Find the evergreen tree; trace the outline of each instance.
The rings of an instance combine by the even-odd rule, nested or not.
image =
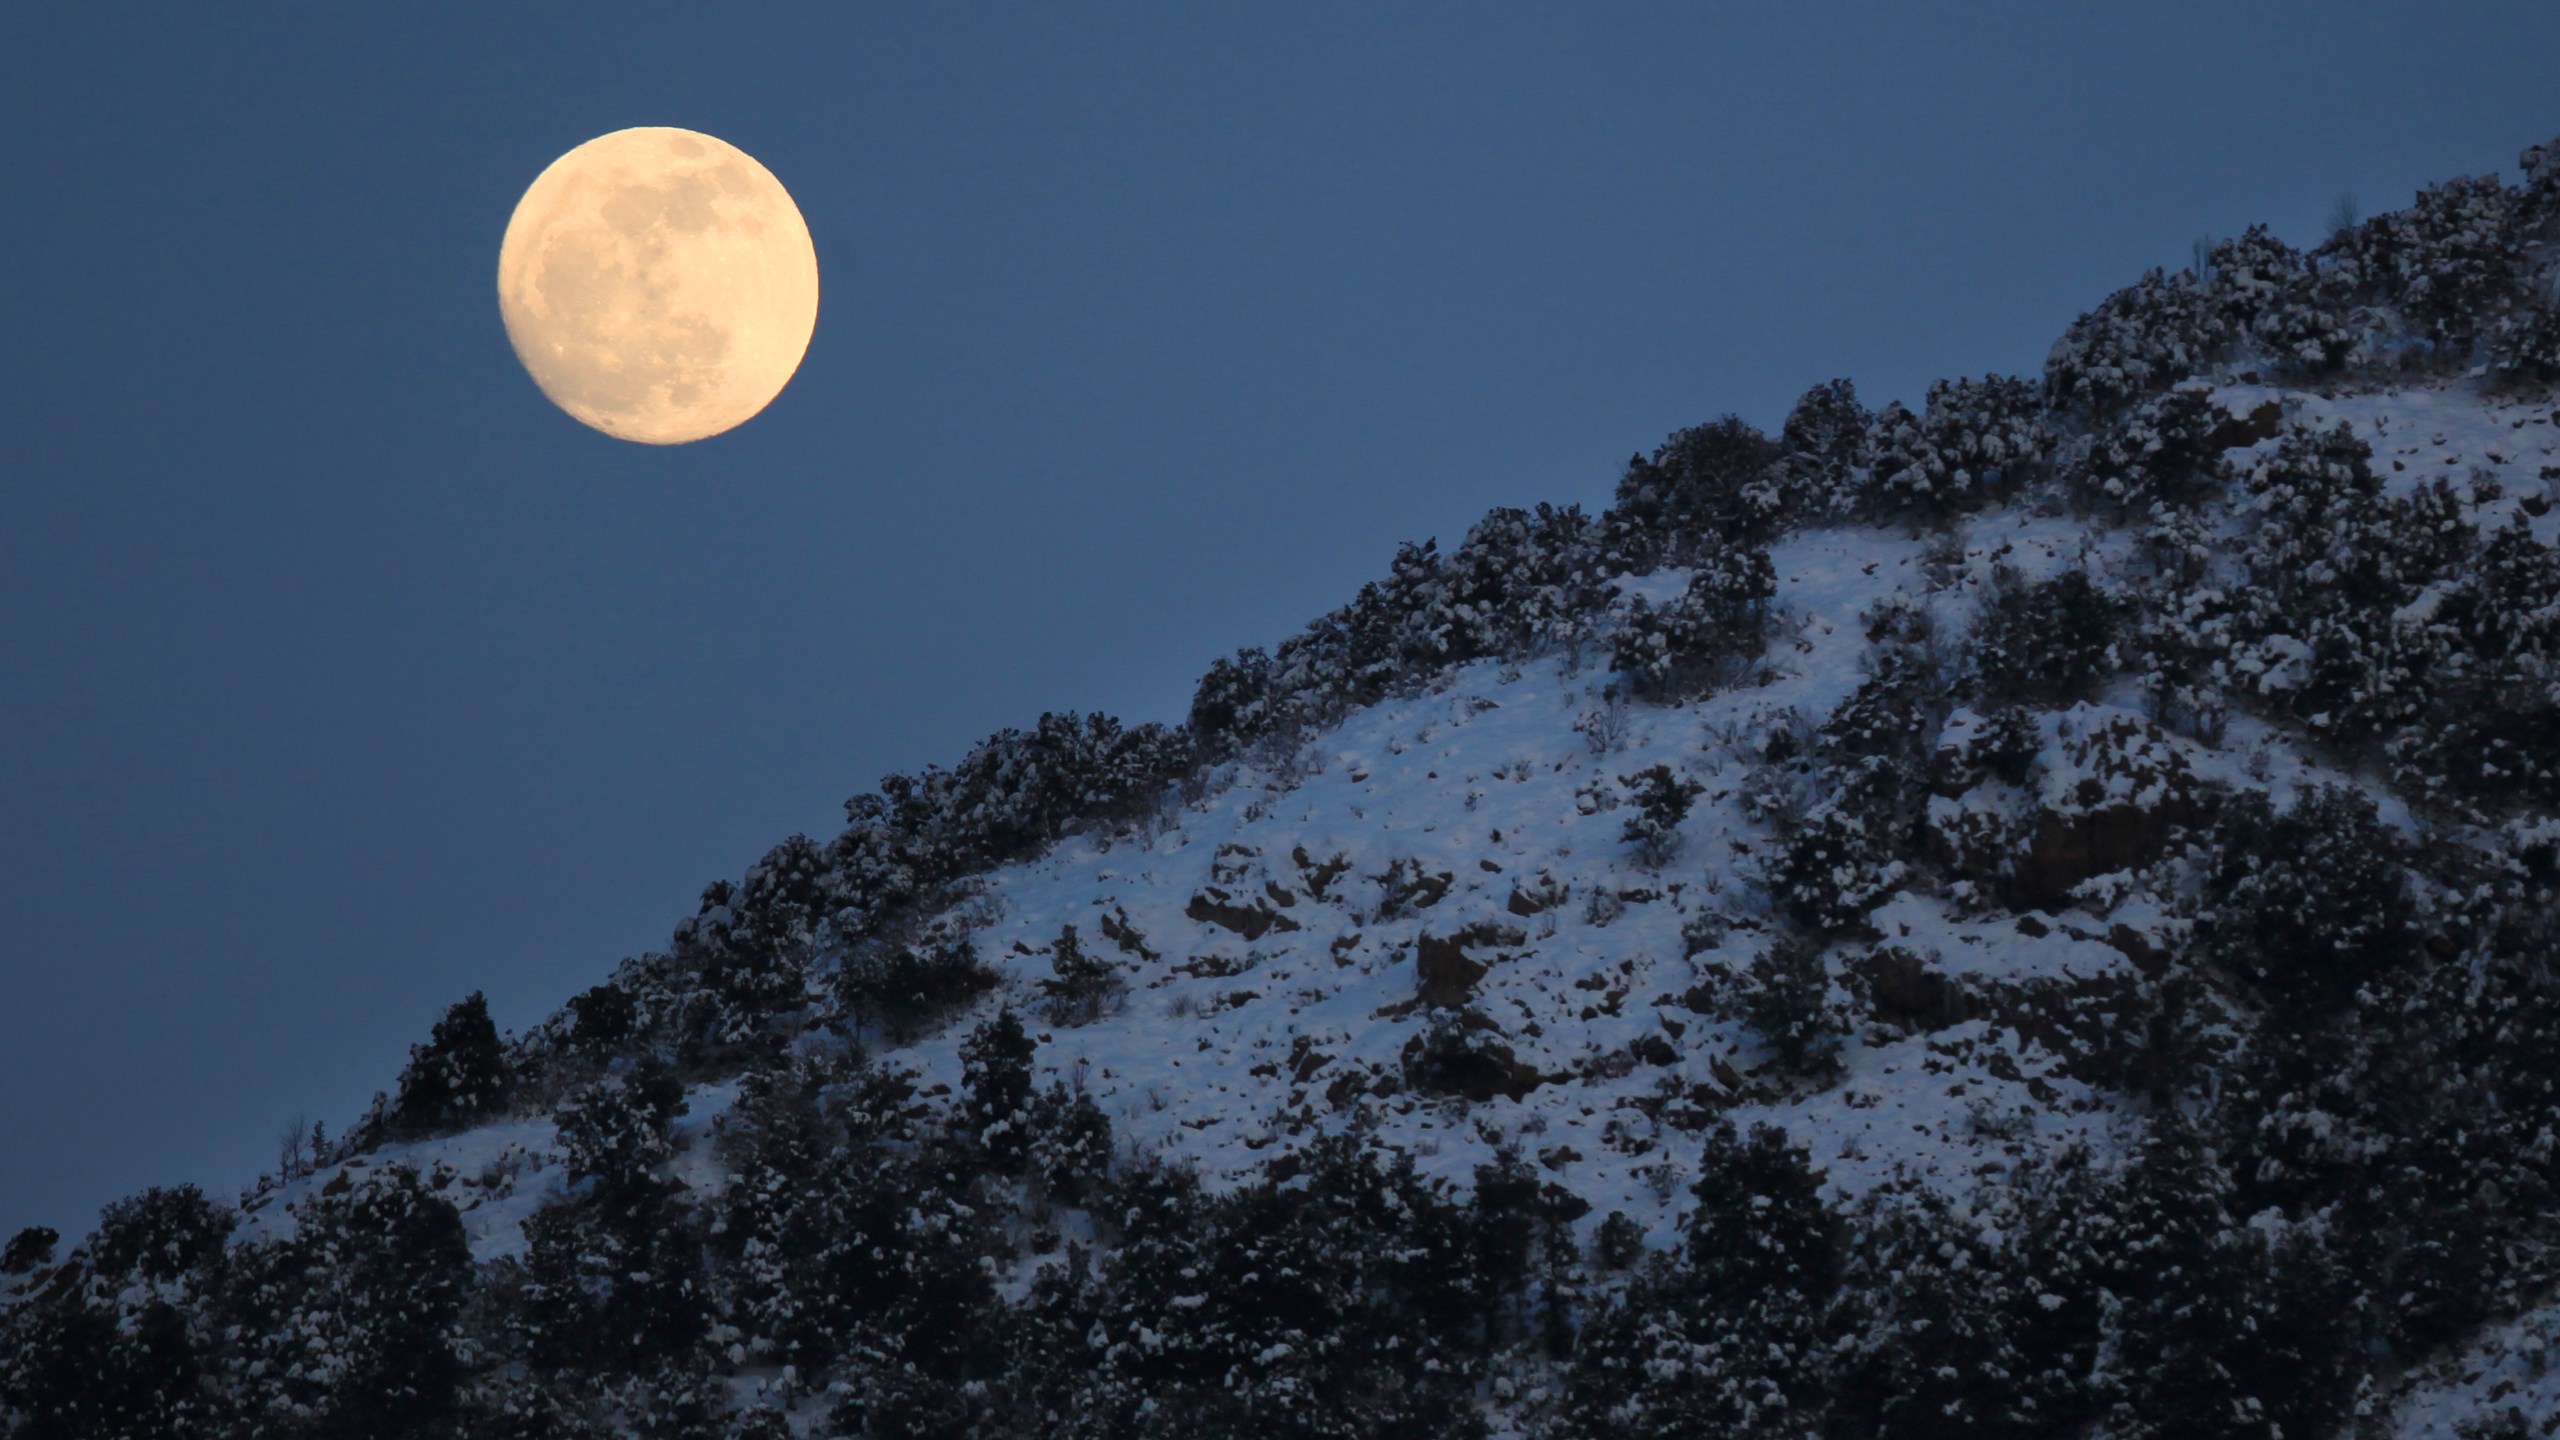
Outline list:
[[[321,1197],[305,1208],[291,1237],[243,1248],[218,1306],[228,1332],[239,1337],[239,1400],[251,1431],[367,1440],[371,1437],[443,1434],[456,1414],[467,1363],[461,1312],[475,1280],[460,1216],[452,1204],[425,1188],[413,1170],[399,1167],[343,1195]]]
[[[1008,1167],[1019,1161],[1031,1141],[1029,1127],[1034,1089],[1031,1064],[1036,1047],[1009,1006],[975,1029],[962,1043],[964,1111],[969,1134]]]
[[[1117,967],[1105,958],[1087,953],[1077,936],[1075,926],[1064,926],[1049,948],[1053,977],[1038,983],[1047,999],[1050,1020],[1060,1025],[1083,1025],[1099,1018],[1114,996],[1125,987]]]
[[[426,1045],[413,1047],[389,1115],[388,1128],[395,1135],[420,1136],[445,1133],[467,1127],[500,1112],[510,1096],[512,1080],[505,1054],[483,995],[476,991],[453,1006],[434,1027]]]
[[[1819,1433],[1836,1327],[1833,1298],[1841,1261],[1838,1220],[1819,1197],[1821,1179],[1805,1151],[1772,1126],[1756,1125],[1746,1138],[1721,1121],[1708,1132],[1679,1260],[1659,1258],[1587,1328],[1572,1375],[1571,1417],[1576,1431],[1608,1439],[1693,1434],[1774,1437]]]
[[[1813,523],[1847,514],[1852,502],[1852,478],[1874,418],[1858,400],[1852,382],[1842,377],[1814,387],[1797,400],[1783,425],[1778,442],[1780,458],[1770,472],[1780,491],[1780,513],[1789,524]]]
[[[2323,786],[2303,796],[2292,809],[2279,813],[2257,791],[2236,795],[2227,803],[2216,840],[2217,861],[2208,886],[2214,909],[2208,934],[2218,953],[2258,983],[2272,1005],[2317,1010],[2347,1003],[2363,982],[2413,958],[2419,939],[2394,836],[2378,819],[2371,799],[2345,786]]]
[[[1997,706],[2027,702],[2054,706],[2089,697],[2102,679],[2116,668],[2121,604],[2096,588],[2084,570],[2071,569],[2051,579],[2030,583],[2001,568],[1970,637],[1970,663],[1983,699]]]
[[[1704,785],[1674,773],[1668,765],[1658,764],[1638,773],[1619,777],[1621,785],[1629,790],[1635,812],[1622,827],[1621,839],[1635,847],[1646,865],[1660,866],[1679,848],[1679,827],[1687,817],[1696,796],[1704,792]]]
[[[60,1235],[58,1231],[46,1226],[31,1226],[18,1231],[0,1251],[0,1274],[22,1274],[51,1264]]]

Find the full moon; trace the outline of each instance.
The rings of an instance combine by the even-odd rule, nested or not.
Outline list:
[[[609,436],[669,446],[729,431],[766,408],[795,373],[814,331],[818,286],[815,250],[802,215],[781,183],[758,161],[718,138],[678,128],[642,127],[608,133],[568,151],[539,174],[517,205],[503,238],[498,269],[499,308],[515,352],[542,392],[570,415]]]

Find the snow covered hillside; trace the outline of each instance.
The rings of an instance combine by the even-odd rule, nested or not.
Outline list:
[[[181,1188],[125,1201],[69,1256],[31,1233],[0,1266],[0,1434],[799,1435],[2488,1435],[2560,1433],[2549,1345],[2560,1313],[2560,313],[2553,300],[2560,161],[2533,150],[2522,187],[2460,180],[2303,255],[2254,230],[2191,274],[2150,276],[2075,323],[2043,377],[1942,383],[1918,412],[1818,386],[1773,438],[1728,418],[1638,456],[1608,513],[1495,511],[1456,548],[1405,547],[1387,578],[1280,646],[1219,662],[1181,726],[1058,715],[851,802],[841,837],[786,842],[675,933],[528,1035],[501,1040],[476,997],[456,1007],[370,1114],[227,1208]]]

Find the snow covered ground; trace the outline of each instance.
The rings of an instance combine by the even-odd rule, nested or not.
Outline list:
[[[1838,1199],[1911,1177],[1960,1201],[1974,1180],[2068,1145],[2119,1157],[2138,1126],[2119,1091],[2074,1075],[2065,1055],[1992,1018],[1910,1029],[1865,1022],[1848,1036],[1837,1078],[1816,1087],[1782,1080],[1758,1038],[1696,999],[1703,977],[1742,967],[1772,936],[1758,876],[1771,834],[1747,809],[1744,779],[1774,731],[1819,721],[1860,683],[1870,609],[1899,594],[1957,633],[1996,566],[2030,577],[2123,565],[2125,534],[2021,507],[1975,517],[1950,544],[1876,530],[1818,530],[1777,546],[1778,613],[1762,674],[1742,686],[1672,708],[1612,701],[1605,652],[1462,667],[1425,692],[1364,708],[1286,757],[1233,765],[1199,800],[1129,838],[1081,837],[984,877],[973,900],[979,951],[1004,977],[979,1010],[909,1047],[874,1052],[933,1097],[958,1090],[960,1037],[999,1004],[1037,1015],[1051,947],[1065,928],[1123,969],[1126,993],[1093,1024],[1035,1024],[1042,1072],[1088,1089],[1129,1144],[1195,1165],[1213,1184],[1233,1182],[1317,1133],[1363,1125],[1458,1190],[1506,1144],[1592,1203],[1585,1227],[1621,1210],[1667,1245],[1709,1115],[1778,1124],[1809,1149]],[[2439,477],[2475,488],[2484,525],[2523,504],[2539,539],[2560,539],[2560,440],[2560,414],[2459,387],[2328,396],[2239,385],[2218,393],[2235,414],[2276,399],[2300,422],[2351,425],[2399,491]],[[1975,918],[1951,900],[1905,893],[1873,917],[1889,940],[1966,984],[2138,984],[2141,943],[2176,922],[2148,898],[2113,897],[2101,883],[2057,911]],[[552,1122],[534,1117],[374,1153],[251,1196],[241,1240],[277,1233],[308,1194],[406,1164],[455,1197],[480,1260],[521,1252],[521,1224],[560,1184]],[[2414,1381],[2393,1422],[2405,1437],[2454,1436],[2456,1424],[2517,1405],[2546,1434],[2560,1415],[2554,1308],[2516,1319]],[[2214,744],[2147,731],[2189,776],[2276,794],[2339,778],[2289,746],[2282,732],[2238,716]],[[1658,764],[1703,786],[1669,862],[1651,867],[1623,836],[1629,777]],[[1409,1062],[1453,1024],[1502,1066],[1488,1099],[1416,1093]],[[705,1191],[722,1182],[707,1136],[734,1085],[693,1092],[677,1174]],[[2049,758],[2074,734],[2146,723],[2138,695],[2041,717]],[[1678,594],[1686,577],[1666,572],[1626,587],[1657,602]],[[2387,822],[2409,825],[2407,811],[2377,790]],[[2047,786],[2090,779],[2051,766]]]

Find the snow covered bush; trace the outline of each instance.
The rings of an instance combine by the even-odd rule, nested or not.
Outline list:
[[[2051,350],[2044,373],[2044,394],[2052,408],[2102,420],[2199,372],[2232,340],[2232,331],[2198,276],[2183,271],[2172,274],[2155,269],[2077,319]]]
[[[1679,846],[1679,827],[1686,817],[1696,796],[1704,792],[1704,786],[1674,773],[1668,765],[1658,764],[1635,774],[1620,777],[1620,784],[1628,789],[1634,812],[1622,826],[1621,840],[1634,846],[1646,865],[1658,866],[1666,862]]]
[[[1777,445],[1780,454],[1770,473],[1780,492],[1780,513],[1792,524],[1817,523],[1847,514],[1853,503],[1852,482],[1875,417],[1858,401],[1852,382],[1842,377],[1814,387],[1796,402],[1784,423]]]
[[[448,1133],[500,1113],[511,1091],[513,1076],[483,995],[477,991],[456,1004],[436,1023],[426,1044],[413,1046],[386,1123],[386,1133],[404,1137]]]
[[[2040,398],[2033,383],[1992,374],[1983,378],[1932,382],[1920,417],[1893,401],[1873,418],[1863,447],[1864,476],[1859,509],[1872,516],[1906,517],[1932,523],[1992,503],[2013,492],[2040,470],[2047,448]]]
[[[2118,665],[2116,645],[2123,605],[2093,585],[2084,569],[2071,569],[2049,580],[2027,583],[2010,570],[1995,570],[1994,580],[1970,635],[1968,662],[1982,699],[1995,706],[2025,703],[2056,705],[2087,697]]]
[[[1612,638],[1611,671],[1625,675],[1628,688],[1647,698],[1685,698],[1699,693],[1734,662],[1756,655],[1762,646],[1777,580],[1766,550],[1721,550],[1702,556],[1682,597],[1657,609],[1638,596],[1630,602]]]
[[[2318,1009],[2347,1003],[2367,979],[2415,959],[2421,937],[2400,865],[2400,844],[2363,793],[2341,786],[2323,786],[2280,813],[2260,792],[2243,792],[2227,801],[2215,839],[2216,860],[2208,884],[2211,942],[2217,954],[2256,982],[2272,1005]]]
[[[2224,455],[2227,417],[2212,402],[2208,385],[2181,385],[2142,404],[2099,435],[2072,480],[2074,489],[2088,502],[2119,514],[2185,508],[2221,488],[2230,478]]]

